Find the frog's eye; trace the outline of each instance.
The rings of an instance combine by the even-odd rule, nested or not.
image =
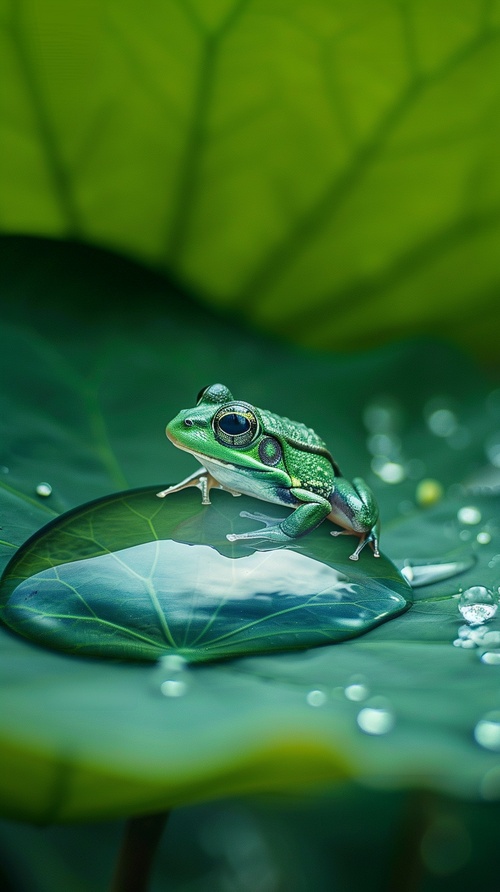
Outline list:
[[[215,415],[213,421],[213,427],[216,440],[225,445],[240,448],[250,445],[258,434],[258,422],[255,414],[250,407],[243,404],[235,404],[222,407]]]

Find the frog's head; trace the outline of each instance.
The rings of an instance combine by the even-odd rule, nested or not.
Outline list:
[[[195,408],[181,410],[167,426],[166,434],[173,444],[179,448],[195,454],[221,460],[230,461],[230,454],[234,451],[244,458],[240,450],[251,449],[258,441],[261,431],[261,426],[256,409],[249,404],[234,399],[228,388],[221,384],[215,384],[205,388],[199,393]]]

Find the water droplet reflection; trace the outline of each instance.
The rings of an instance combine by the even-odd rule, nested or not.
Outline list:
[[[494,617],[498,609],[498,604],[497,600],[489,590],[484,586],[480,585],[476,585],[465,590],[460,596],[458,608],[466,622],[472,624],[482,624]]]
[[[485,748],[496,752],[500,751],[500,711],[492,711],[484,716],[476,725],[474,729],[474,735],[475,739],[479,745]]]

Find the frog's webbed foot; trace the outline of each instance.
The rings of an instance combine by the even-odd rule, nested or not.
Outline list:
[[[173,485],[158,493],[156,497],[163,498],[174,493],[190,487],[196,487],[202,492],[202,505],[211,505],[209,493],[211,489],[221,489],[229,492],[234,496],[238,496],[242,494],[221,485],[206,469],[201,471],[197,471],[179,483],[180,484]]]
[[[244,512],[239,516],[245,516],[265,523],[266,525],[263,529],[241,534],[228,534],[226,538],[230,541],[261,538],[283,543],[288,543],[292,540],[309,532],[317,526],[328,516],[331,507],[329,501],[317,495],[313,501],[310,493],[299,488],[292,488],[291,493],[297,499],[305,499],[293,512],[284,518],[270,518],[265,515],[251,514]]]
[[[246,518],[260,522],[265,525],[262,529],[239,534],[232,533],[225,536],[230,541],[263,538],[279,542],[286,542],[290,541],[290,537],[282,530],[280,525],[284,518],[273,518],[258,512],[253,512],[241,511],[239,517]]]
[[[348,557],[352,560],[358,560],[361,552],[365,545],[369,544],[376,558],[380,558],[380,553],[378,545],[378,537],[376,531],[372,530],[365,535],[362,535],[358,544],[354,552]],[[357,535],[354,531],[346,530],[339,531],[331,531],[330,535],[334,536],[349,535]]]

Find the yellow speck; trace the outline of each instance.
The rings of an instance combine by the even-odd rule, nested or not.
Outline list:
[[[437,480],[430,478],[424,478],[418,484],[416,490],[416,498],[417,504],[423,507],[428,507],[438,502],[443,497],[444,491],[442,484]]]

